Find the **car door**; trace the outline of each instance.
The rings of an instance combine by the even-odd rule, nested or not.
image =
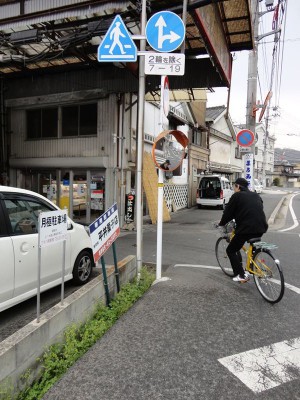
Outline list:
[[[15,272],[14,297],[28,298],[36,293],[37,289],[38,257],[38,218],[39,212],[55,210],[51,206],[32,196],[27,195],[25,196],[20,195],[18,196],[8,196],[3,200],[7,211],[11,230],[11,236],[15,258]],[[44,286],[43,290],[58,284],[61,278],[62,268],[62,243],[57,243],[41,249],[41,287]],[[70,247],[69,240],[67,240],[66,253],[66,270],[70,270]]]
[[[8,233],[3,211],[2,202],[0,199],[0,253],[1,257],[0,268],[0,277],[1,275],[0,283],[0,311],[4,310],[4,303],[8,301],[12,298],[13,294],[14,286],[14,256],[12,240]]]

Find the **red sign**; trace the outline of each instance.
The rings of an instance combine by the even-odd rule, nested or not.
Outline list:
[[[245,129],[244,129],[237,133],[237,140],[238,144],[242,147],[248,147],[252,145],[254,141],[255,137],[254,133],[252,131]]]

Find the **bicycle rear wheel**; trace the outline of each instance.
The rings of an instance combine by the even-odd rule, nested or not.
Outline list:
[[[230,261],[226,252],[226,249],[229,243],[228,239],[224,237],[220,237],[217,241],[215,247],[215,252],[218,263],[223,272],[228,276],[233,277],[234,275],[231,265]]]
[[[271,252],[268,250],[259,249],[255,253],[253,257],[253,262],[254,280],[257,288],[260,293],[265,300],[271,303],[275,303],[279,302],[282,298],[284,294],[284,278],[279,263],[279,261],[275,259]]]

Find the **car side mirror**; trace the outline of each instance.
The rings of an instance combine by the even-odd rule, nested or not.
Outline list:
[[[73,228],[73,226],[71,221],[68,217],[67,222],[67,230],[72,230]]]

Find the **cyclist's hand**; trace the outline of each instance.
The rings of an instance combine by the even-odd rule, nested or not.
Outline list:
[[[219,221],[214,221],[213,223],[213,227],[216,228],[220,227],[219,226]]]

